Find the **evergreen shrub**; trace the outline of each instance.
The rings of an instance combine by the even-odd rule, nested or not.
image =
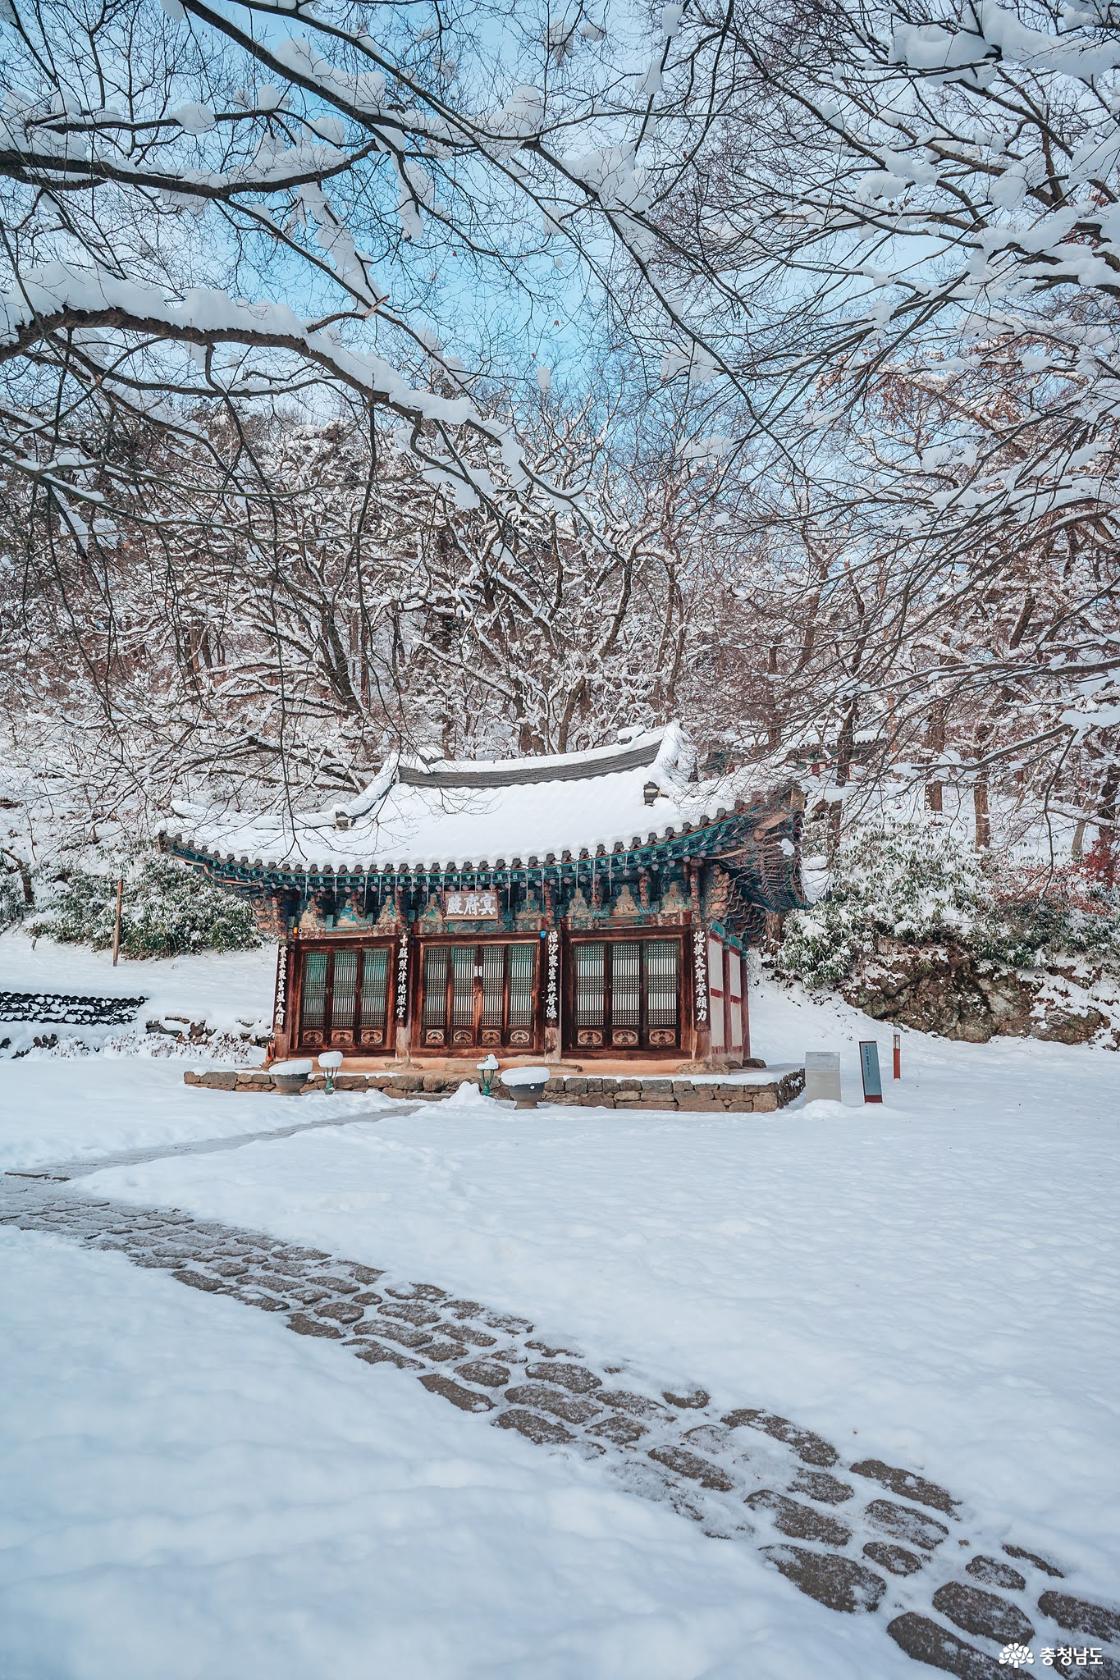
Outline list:
[[[121,954],[133,958],[167,957],[191,952],[245,950],[262,943],[249,905],[163,859],[148,856],[132,864],[125,873],[122,905]],[[30,924],[30,930],[65,942],[87,944],[103,950],[112,944],[116,895],[116,875],[75,871],[57,890],[45,914]]]
[[[786,919],[776,969],[815,987],[836,987],[853,973],[862,957],[883,936],[918,947],[952,941],[980,960],[1015,969],[1032,968],[1060,956],[1084,957],[1107,968],[1120,968],[1120,904],[1115,888],[1093,887],[1074,872],[989,870],[980,855],[935,823],[875,827],[857,832],[837,851],[829,893],[809,909],[792,912]]]

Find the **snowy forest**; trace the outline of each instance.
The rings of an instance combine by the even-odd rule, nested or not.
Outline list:
[[[1120,1674],[1120,1249],[1120,0],[0,0],[0,1680],[905,1680]]]
[[[359,789],[393,749],[448,756],[570,751],[612,739],[618,727],[682,717],[712,767],[757,762],[761,780],[800,775],[826,856],[884,799],[959,814],[980,853],[1030,836],[1043,872],[1079,869],[1112,886],[1120,789],[1120,621],[1116,473],[1120,436],[1120,40],[1107,4],[780,1],[642,6],[251,0],[4,0],[0,534],[4,901],[16,915],[94,847],[142,843],[174,797],[264,806]]]

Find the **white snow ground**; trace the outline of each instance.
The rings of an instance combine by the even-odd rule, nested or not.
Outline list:
[[[270,1017],[277,949],[271,942],[251,951],[186,955],[170,959],[126,960],[113,967],[110,953],[41,937],[34,940],[16,927],[0,934],[0,991],[76,993],[108,997],[141,996],[147,999],[146,1015],[185,1014],[196,1020],[208,1020],[216,1029],[234,1031],[240,1019],[254,1021]]]
[[[2,1423],[6,1492],[0,1511],[0,1671],[7,1680],[361,1680],[383,1675],[412,1680],[724,1680],[779,1670],[786,1680],[901,1680],[913,1667],[866,1618],[837,1617],[804,1597],[744,1548],[707,1539],[688,1521],[613,1487],[595,1466],[550,1454],[461,1413],[386,1366],[373,1371],[337,1348],[292,1335],[272,1318],[218,1297],[201,1297],[163,1275],[49,1237],[0,1231],[0,1343],[6,1351]]]
[[[1025,1041],[972,1047],[906,1034],[903,1081],[879,1108],[861,1104],[852,1035],[874,1036],[874,1022],[842,1006],[799,1005],[769,988],[755,997],[755,1038],[792,1059],[793,1045],[844,1049],[846,1105],[817,1104],[766,1116],[655,1115],[554,1107],[523,1114],[477,1097],[406,1114],[385,1108],[377,1122],[254,1144],[236,1152],[104,1170],[87,1180],[90,1193],[165,1204],[305,1242],[441,1284],[532,1318],[546,1336],[576,1339],[588,1357],[627,1359],[652,1382],[702,1383],[719,1403],[767,1405],[826,1435],[928,1474],[986,1514],[1005,1514],[1025,1534],[1098,1575],[1104,1592],[1115,1569],[1120,1466],[1115,1453],[1120,1397],[1115,1311],[1120,1285],[1114,1214],[1120,1188],[1115,1054]]]
[[[968,1047],[904,1033],[904,1078],[879,1109],[860,1104],[855,1040],[875,1036],[889,1070],[889,1034],[842,1005],[811,1003],[764,985],[751,996],[754,1049],[776,1063],[829,1047],[843,1052],[846,1102],[766,1116],[636,1115],[555,1107],[521,1115],[477,1097],[408,1114],[384,1101],[376,1121],[96,1173],[80,1182],[90,1193],[166,1203],[338,1251],[508,1307],[591,1356],[626,1360],[641,1381],[703,1383],[720,1403],[770,1405],[836,1442],[931,1475],[1018,1542],[1069,1560],[1106,1597],[1116,1581],[1120,1362],[1115,1344],[1118,1061],[1112,1053],[1016,1040]],[[905,1661],[864,1618],[831,1617],[745,1555],[611,1489],[589,1465],[571,1465],[456,1413],[407,1378],[290,1335],[270,1319],[109,1257],[22,1235],[3,1237],[6,1410],[17,1476],[0,1551],[12,1607],[0,1640],[0,1671],[16,1680],[333,1679],[390,1670],[421,1680],[480,1675],[723,1677],[753,1672],[889,1680]],[[376,1107],[371,1097],[248,1098],[182,1087],[182,1064],[91,1058],[0,1067],[7,1159],[27,1165],[169,1137],[207,1137]]]
[[[290,1126],[296,1120],[377,1111],[394,1101],[376,1093],[323,1095],[313,1107],[296,1108],[291,1098],[263,1093],[250,1098],[183,1085],[183,1072],[187,1067],[209,1065],[194,1059],[155,1060],[140,1056],[91,1055],[75,1059],[33,1055],[0,1063],[0,1171],[41,1168],[52,1163],[83,1161],[134,1149],[197,1143],[202,1140]]]

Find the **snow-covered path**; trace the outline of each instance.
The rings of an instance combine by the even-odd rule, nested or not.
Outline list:
[[[748,1626],[734,1598],[719,1601],[732,1633],[691,1622],[663,1672],[737,1677],[776,1664],[782,1674],[848,1678],[915,1672],[883,1628],[887,1619],[909,1650],[949,1633],[984,1654],[948,1656],[969,1676],[996,1677],[995,1646],[966,1625],[993,1611],[972,1597],[933,1600],[954,1582],[968,1594],[989,1594],[1034,1626],[1037,1649],[1063,1637],[1038,1601],[1045,1590],[1108,1601],[1117,1574],[1115,1474],[1119,1365],[1113,1303],[1120,1291],[1115,1232],[1118,1063],[1113,1056],[1032,1043],[979,1047],[905,1036],[903,1085],[877,1111],[853,1102],[856,1040],[875,1026],[843,1009],[755,995],[754,1029],[773,1058],[796,1058],[807,1048],[839,1048],[845,1061],[847,1105],[797,1107],[770,1118],[540,1110],[523,1116],[477,1098],[409,1106],[368,1097],[245,1097],[185,1089],[181,1063],[28,1060],[5,1067],[0,1153],[25,1170],[71,1160],[78,1175],[70,1185],[8,1180],[21,1194],[63,1196],[93,1215],[92,1202],[111,1197],[132,1228],[182,1208],[202,1224],[197,1258],[162,1258],[114,1275],[136,1320],[135,1332],[113,1328],[122,1360],[143,1377],[145,1308],[140,1297],[157,1284],[199,1311],[235,1315],[254,1338],[264,1322],[274,1383],[283,1392],[291,1363],[321,1358],[363,1380],[375,1416],[387,1382],[411,1384],[412,1428],[423,1440],[430,1406],[453,1410],[415,1379],[452,1370],[452,1382],[483,1398],[463,1440],[560,1462],[519,1437],[519,1427],[567,1455],[604,1422],[585,1397],[528,1373],[540,1349],[507,1349],[510,1373],[498,1395],[431,1352],[438,1335],[371,1300],[355,1336],[346,1289],[327,1293],[289,1269],[380,1269],[532,1321],[535,1341],[571,1349],[601,1383],[653,1400],[703,1386],[712,1397],[632,1441],[608,1439],[611,1460],[645,1458],[645,1485],[685,1489],[708,1525],[740,1536],[730,1547],[693,1536],[707,1551],[745,1553]],[[870,1616],[831,1616],[761,1563],[758,1548],[778,1543],[835,1554],[885,1582],[880,1607]],[[7,1270],[70,1384],[87,1391],[101,1361],[93,1340],[66,1338],[66,1318],[23,1246]],[[482,1612],[489,1673],[628,1674],[605,1620],[579,1645],[503,1657]],[[15,1375],[28,1394],[13,1416],[61,1455],[71,1425],[67,1386],[38,1375],[31,1350]],[[903,1545],[923,1566],[904,1578],[863,1546],[896,1544],[866,1516],[877,1496],[952,1530],[926,1557],[927,1527]],[[0,1557],[12,1580],[38,1582],[54,1512]],[[902,1467],[959,1502],[922,1509],[922,1482],[877,1487],[860,1463]],[[722,1473],[732,1488],[696,1486],[695,1466],[648,1463],[650,1443],[693,1454]],[[58,1264],[76,1274],[50,1284],[81,1302],[85,1268],[104,1261],[84,1239]],[[20,1680],[72,1680],[112,1672],[62,1655],[54,1668],[15,1670]],[[1053,1560],[1065,1573],[1050,1584],[1027,1559],[1009,1559],[1005,1545]],[[615,1484],[604,1460],[569,1468],[604,1493]],[[534,1421],[490,1427],[486,1395]],[[274,1462],[309,1476],[299,1441],[277,1446]],[[239,1262],[244,1229],[263,1232],[250,1280]],[[476,1672],[440,1665],[426,1643],[417,1669],[423,1678]],[[145,1495],[122,1496],[120,1526],[144,1519]],[[215,1416],[243,1434],[245,1409],[212,1400]],[[208,1279],[196,1291],[157,1276],[160,1265]],[[270,1319],[214,1292],[226,1288],[273,1307]],[[321,1619],[325,1603],[312,1569],[305,1615]],[[314,1336],[282,1335],[294,1312],[318,1327]],[[98,1452],[120,1451],[107,1409]],[[308,1411],[329,1417],[333,1375]],[[622,1605],[632,1601],[624,1571],[613,1579]],[[357,1650],[340,1634],[340,1673]],[[364,1344],[377,1369],[346,1356]],[[163,1353],[163,1380],[175,1382],[177,1364]],[[727,1412],[752,1413],[720,1435]],[[234,1617],[219,1597],[205,1615]],[[389,1370],[386,1352],[419,1368]]]
[[[710,1535],[748,1543],[813,1599],[848,1616],[877,1613],[877,1622],[905,1653],[975,1680],[987,1680],[992,1658],[1005,1640],[1062,1640],[1067,1630],[1120,1640],[1120,1612],[1081,1598],[1059,1565],[983,1529],[951,1493],[908,1470],[856,1452],[848,1461],[833,1445],[790,1420],[752,1406],[721,1413],[704,1390],[651,1392],[629,1387],[630,1373],[616,1363],[593,1370],[574,1348],[543,1344],[532,1323],[450,1295],[446,1290],[315,1250],[157,1210],[140,1211],[74,1194],[56,1182],[8,1179],[0,1188],[0,1222],[62,1236],[122,1253],[146,1269],[162,1269],[216,1301],[224,1295],[279,1315],[300,1335],[339,1343],[367,1363],[415,1373],[427,1392],[541,1446],[599,1460],[602,1470],[641,1497],[671,1504]]]
[[[331,1120],[361,1116],[392,1100],[373,1093],[323,1095],[313,1109],[293,1110],[292,1099],[267,1093],[232,1102],[226,1093],[185,1087],[183,1070],[195,1064],[188,1058],[158,1059],[131,1056],[93,1055],[80,1058],[29,1057],[0,1064],[0,1170],[25,1170],[83,1161],[95,1165],[121,1154],[167,1153],[169,1146],[204,1144],[216,1138],[286,1130],[294,1120]]]
[[[706,1540],[693,1524],[606,1481],[595,1466],[547,1455],[517,1436],[488,1429],[422,1389],[406,1374],[344,1358],[333,1344],[290,1335],[275,1318],[184,1288],[167,1276],[53,1237],[0,1230],[0,1344],[4,1349],[4,1498],[0,1505],[0,1671],[7,1680],[361,1680],[380,1675],[442,1680],[737,1680],[779,1658],[788,1680],[864,1680],[881,1639],[804,1599],[747,1551]],[[887,1652],[875,1674],[897,1680],[911,1665]]]
[[[879,1454],[967,1492],[979,1509],[1006,1513],[1109,1585],[1115,1565],[1120,1371],[1114,1324],[1120,1269],[1110,1209],[1120,1201],[1116,1122],[1088,1077],[1074,1081],[1075,1052],[1005,1063],[1000,1104],[993,1083],[943,1047],[945,1066],[916,1070],[884,1109],[793,1110],[771,1117],[600,1114],[590,1110],[546,1109],[524,1117],[496,1104],[433,1103],[411,1114],[384,1107],[376,1124],[309,1132],[218,1156],[200,1155],[104,1170],[85,1180],[90,1193],[167,1206],[402,1270],[534,1318],[547,1336],[577,1337],[590,1357],[625,1360],[657,1382],[702,1383],[728,1408],[747,1396],[838,1441],[872,1439]],[[258,1099],[229,1099],[244,1112]]]

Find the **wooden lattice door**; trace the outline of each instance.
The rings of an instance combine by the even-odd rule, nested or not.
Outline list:
[[[392,972],[392,946],[386,943],[378,945],[304,948],[300,954],[299,1008],[296,1047],[308,1050],[331,1047],[378,1053],[388,1046],[390,1038],[389,983]]]
[[[681,948],[679,938],[634,940],[575,940],[571,947],[571,984],[567,1039],[570,1047],[578,1051],[647,1049],[661,1052],[681,1046]]]
[[[423,949],[420,1018],[420,1045],[424,1049],[466,1050],[474,1047],[531,1051],[537,1044],[537,948],[535,942],[490,942],[482,944],[426,943]]]

